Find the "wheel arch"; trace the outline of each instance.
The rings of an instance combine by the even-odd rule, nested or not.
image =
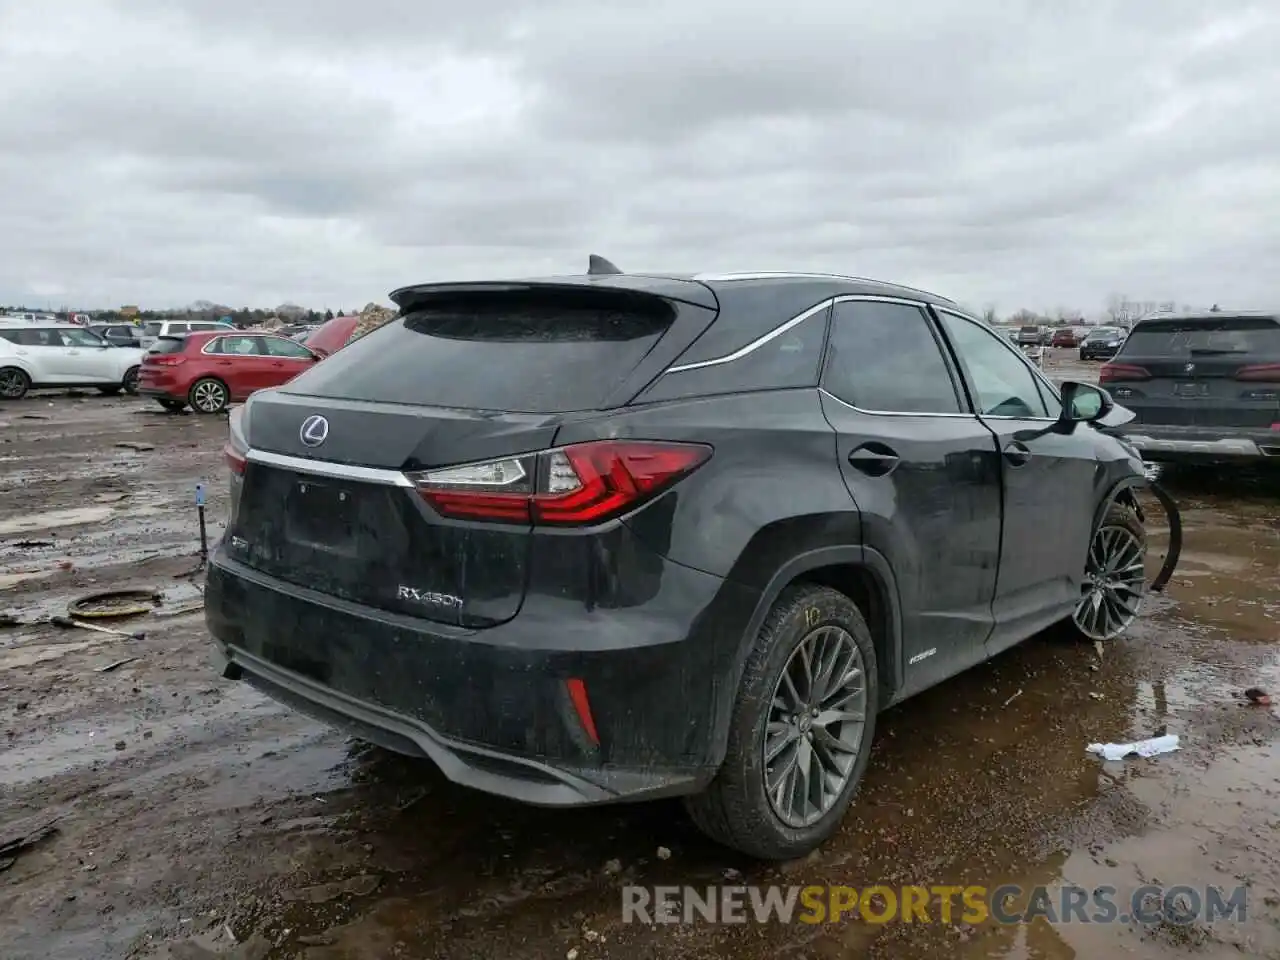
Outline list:
[[[850,597],[866,619],[875,645],[881,708],[893,702],[902,685],[902,625],[897,581],[888,560],[872,547],[851,544],[819,547],[794,555],[778,568],[761,592],[739,642],[729,679],[730,702],[737,695],[751,646],[778,597],[790,586],[806,583],[827,586]],[[719,710],[715,728],[713,756],[716,767],[723,761],[727,747],[731,710]]]

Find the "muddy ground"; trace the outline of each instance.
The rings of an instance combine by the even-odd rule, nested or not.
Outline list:
[[[217,537],[223,502],[222,419],[164,415],[144,400],[36,394],[0,407],[0,608],[27,624],[0,629],[0,827],[42,811],[63,811],[59,829],[0,868],[0,957],[69,960],[137,957],[466,958],[926,957],[999,958],[1280,956],[1280,718],[1274,708],[1246,706],[1240,691],[1254,685],[1280,692],[1280,482],[1232,472],[1165,475],[1186,510],[1186,554],[1166,597],[1153,597],[1132,635],[1103,654],[1060,634],[1046,634],[885,714],[864,789],[841,831],[817,856],[781,867],[758,867],[712,846],[697,836],[675,803],[574,812],[529,809],[453,787],[426,765],[355,743],[214,674],[196,586],[183,576],[198,560],[194,484],[208,483],[210,536]],[[621,924],[621,884],[722,884],[732,882],[799,884],[1111,884],[1125,891],[1140,883],[1248,885],[1247,919],[1210,926],[864,924],[647,927]],[[86,593],[126,587],[154,589],[164,597],[153,613],[128,622],[144,641],[31,623]],[[1182,750],[1157,758],[1104,764],[1084,751],[1088,742],[1133,740],[1167,731],[1181,734]]]

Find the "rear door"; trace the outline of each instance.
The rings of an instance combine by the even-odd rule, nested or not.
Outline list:
[[[1212,315],[1189,318],[1152,318],[1139,323],[1103,375],[1103,383],[1122,404],[1136,413],[1138,423],[1191,427],[1269,430],[1280,421],[1280,324],[1273,316],[1251,316]]]
[[[449,293],[419,298],[402,316],[353,342],[284,386],[253,399],[247,409],[250,452],[238,513],[226,539],[229,557],[279,579],[395,613],[478,628],[502,622],[518,614],[526,590],[532,527],[525,521],[482,523],[445,519],[417,494],[404,473],[496,461],[476,470],[477,482],[529,483],[523,455],[551,448],[561,422],[608,405],[618,385],[632,376],[650,381],[715,318],[715,310],[603,285],[460,287]]]
[[[990,655],[1069,615],[1079,599],[1097,494],[1095,487],[1098,464],[1087,426],[1067,435],[1052,433],[1028,439],[1026,433],[1043,430],[1059,417],[1061,404],[1047,382],[1019,352],[981,322],[950,311],[936,311],[964,375],[972,405],[984,424],[997,435],[1003,489],[1003,526],[1000,538],[1000,566],[994,604],[995,628],[987,647]]]
[[[906,300],[848,299],[835,304],[823,386],[823,410],[836,431],[838,463],[862,518],[864,542],[886,556],[896,575],[902,616],[906,684],[910,691],[920,690],[983,659],[990,629],[1000,546],[1001,491],[998,455],[993,432],[965,408],[955,372],[923,308]]]

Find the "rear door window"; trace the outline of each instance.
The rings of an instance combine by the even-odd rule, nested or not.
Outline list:
[[[261,342],[262,338],[254,336],[225,336],[218,339],[219,348],[217,352],[225,355],[248,356],[257,356],[266,354]]]
[[[554,413],[597,408],[654,347],[675,318],[673,309],[661,299],[586,288],[566,291],[533,289],[463,294],[394,319],[354,341],[292,382],[288,391],[332,398],[532,413]]]
[[[835,304],[823,386],[828,392],[847,403],[865,411],[892,413],[957,413],[962,411],[956,387],[940,346],[923,311],[914,305],[873,301],[849,301]]]

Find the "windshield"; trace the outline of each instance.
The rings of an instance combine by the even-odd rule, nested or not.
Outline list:
[[[1130,336],[1126,349],[1128,353],[1158,356],[1189,356],[1195,354],[1252,354],[1280,356],[1280,324],[1268,317],[1239,317],[1235,318],[1211,318],[1152,322],[1138,325]]]

